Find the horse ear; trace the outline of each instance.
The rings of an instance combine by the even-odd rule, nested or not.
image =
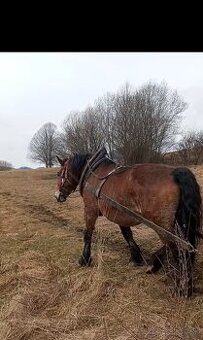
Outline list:
[[[63,160],[61,159],[57,156],[56,157],[57,159],[61,166],[62,164],[63,166]]]

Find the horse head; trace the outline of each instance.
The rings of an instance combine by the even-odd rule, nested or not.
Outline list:
[[[61,166],[61,167],[57,174],[58,175],[57,190],[55,193],[55,196],[58,202],[64,202],[71,193],[75,191],[78,185],[83,171],[87,161],[90,157],[90,154],[75,154],[69,158],[61,159],[57,156],[57,159]]]
[[[64,202],[70,194],[76,190],[79,180],[79,178],[74,174],[72,164],[72,158],[66,159],[68,158],[62,159],[61,159],[57,156],[56,156],[59,163],[60,163],[61,167],[57,174],[58,178],[57,185],[57,190],[55,193],[55,198],[56,198],[58,202]]]

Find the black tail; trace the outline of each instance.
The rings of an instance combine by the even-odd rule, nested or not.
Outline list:
[[[196,248],[201,237],[202,221],[201,222],[202,214],[202,201],[200,192],[200,188],[198,184],[194,175],[188,168],[181,167],[177,168],[173,171],[174,181],[179,185],[180,191],[180,199],[178,208],[176,212],[176,219],[178,223],[185,238]]]

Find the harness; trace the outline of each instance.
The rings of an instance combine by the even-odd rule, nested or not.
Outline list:
[[[89,160],[88,159],[81,176],[80,180],[73,174],[69,171],[68,173],[68,161],[65,162],[65,166],[62,173],[61,182],[62,184],[66,179],[70,185],[75,185],[68,179],[68,174],[75,182],[76,185],[79,182],[78,186],[81,194],[81,196],[84,188],[89,192],[95,195],[97,199],[102,198],[106,200],[109,204],[119,210],[119,211],[127,214],[137,222],[143,223],[154,230],[159,234],[167,235],[168,239],[174,242],[175,241],[178,245],[182,245],[182,247],[190,252],[196,252],[197,250],[187,241],[183,239],[178,235],[176,235],[167,230],[144,217],[141,214],[130,209],[117,202],[110,197],[105,194],[101,192],[101,190],[104,184],[111,175],[115,173],[119,173],[134,167],[116,165],[116,167],[103,177],[99,177],[94,171],[105,159],[110,159],[107,152],[105,147],[101,147]],[[90,175],[94,176],[101,181],[101,182],[97,188],[88,183],[87,180]],[[202,233],[200,238],[203,238]],[[76,189],[72,190],[73,193]]]
[[[114,173],[119,173],[124,171],[130,167],[125,166],[121,166],[117,164],[115,168],[110,171],[109,173],[102,177],[100,177],[94,172],[103,161],[110,158],[105,147],[103,146],[88,160],[80,178],[79,185],[78,185],[81,196],[83,196],[83,190],[88,183],[87,180],[90,175],[94,175],[97,179],[101,181],[101,182],[95,192],[96,199],[100,197],[100,193],[103,186],[109,177]],[[86,182],[84,186],[84,184],[85,180]]]

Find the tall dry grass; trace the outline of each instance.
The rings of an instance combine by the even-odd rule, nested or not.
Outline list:
[[[195,327],[193,320],[187,317],[190,310],[187,302],[176,298],[168,297],[171,309],[162,313],[163,305],[157,301],[157,305],[152,305],[152,301],[148,293],[148,288],[146,283],[143,288],[138,280],[128,286],[123,285],[117,286],[115,278],[105,273],[104,251],[105,241],[100,235],[97,240],[97,259],[92,267],[85,270],[81,269],[68,273],[64,273],[62,268],[55,265],[48,256],[36,251],[28,251],[15,262],[15,273],[12,269],[9,262],[1,264],[1,273],[7,273],[7,289],[11,285],[15,292],[9,302],[4,305],[1,310],[0,340],[26,340],[30,339],[49,340],[80,340],[84,339],[101,340],[164,339],[202,339],[203,334],[200,327]],[[15,282],[15,289],[12,283]]]
[[[55,188],[55,177],[54,170],[35,170],[37,171],[0,174],[0,206],[1,210],[0,235],[0,340],[115,340],[152,339],[161,340],[170,339],[174,340],[179,339],[187,340],[196,339],[203,339],[203,315],[202,311],[203,303],[203,294],[202,290],[203,280],[203,260],[200,248],[194,273],[195,289],[192,299],[187,300],[173,296],[170,284],[174,287],[174,282],[169,280],[167,267],[155,275],[148,276],[145,272],[146,267],[132,267],[128,265],[129,251],[117,228],[106,220],[99,220],[93,241],[93,266],[89,268],[80,268],[77,263],[82,249],[82,232],[84,224],[83,213],[83,206],[80,197],[75,197],[64,205],[57,205],[52,196]],[[147,228],[135,228],[134,235],[142,249],[147,262],[151,254],[159,244],[156,237]],[[203,179],[203,171],[199,174]]]

